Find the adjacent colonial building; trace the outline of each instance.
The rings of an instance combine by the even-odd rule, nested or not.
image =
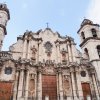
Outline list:
[[[6,29],[7,22],[10,18],[10,14],[6,4],[0,4],[0,50],[1,48],[0,55],[0,100],[100,100],[100,28],[98,24],[95,24],[91,21],[87,19],[84,19],[77,33],[79,34],[81,41],[80,46],[82,50],[82,54],[76,47],[76,43],[75,43],[73,38],[69,36],[61,36],[58,32],[54,32],[49,28],[48,27],[43,30],[42,29],[36,32],[29,31],[27,30],[24,34],[17,37],[17,42],[9,47],[9,51],[2,51],[2,46],[5,34],[6,35],[7,34]]]

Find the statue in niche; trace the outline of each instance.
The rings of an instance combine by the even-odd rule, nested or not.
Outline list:
[[[31,99],[34,98],[35,94],[35,80],[34,79],[30,79],[29,84],[29,93],[28,94]]]
[[[63,82],[64,94],[65,97],[70,95],[70,87],[69,78],[66,76],[63,77]]]
[[[67,52],[64,48],[61,50],[62,58],[62,63],[65,63],[66,65],[67,61],[66,58]]]
[[[37,50],[33,44],[33,47],[31,48],[32,52],[32,58],[31,58],[34,62],[36,59],[36,54]]]

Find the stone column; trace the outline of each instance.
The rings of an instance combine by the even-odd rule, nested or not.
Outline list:
[[[59,100],[59,83],[58,74],[56,75],[57,77],[57,100]]]
[[[29,81],[29,69],[27,69],[27,73],[26,80],[25,93],[25,100],[28,100],[28,93]]]
[[[94,87],[97,99],[96,97],[96,100],[100,100],[99,94],[96,82],[94,73],[92,73],[92,76]]]
[[[76,62],[77,61],[76,56],[78,57],[77,51],[75,45],[77,45],[73,42],[71,46],[72,48],[73,61],[74,62]]]
[[[73,96],[74,100],[78,100],[76,92],[76,88],[75,83],[76,85],[75,80],[74,71],[72,69],[71,74],[72,86],[73,92]]]
[[[30,59],[30,55],[31,43],[31,37],[29,40],[28,47],[27,58],[28,59]]]
[[[36,100],[36,94],[37,90],[36,92],[37,88],[37,75],[36,73],[34,78],[35,82],[35,93],[34,96]]]
[[[62,77],[62,72],[60,67],[58,70],[58,75],[59,87],[59,96],[60,96],[59,100],[63,100],[64,99],[63,96],[63,90]]]
[[[23,54],[22,58],[26,58],[27,46],[27,38],[25,38],[24,41],[23,50]]]
[[[69,58],[69,62],[72,62],[72,56],[71,47],[69,42],[67,42],[68,48],[68,52]]]
[[[37,93],[37,97],[38,99],[36,100],[42,100],[42,73],[41,68],[42,67],[38,68],[38,80]]]
[[[79,100],[83,100],[83,94],[81,82],[80,78],[81,80],[80,73],[79,71],[76,72],[77,84],[78,90]]]
[[[24,69],[21,69],[20,72],[19,84],[18,89],[18,97],[17,95],[18,98],[16,99],[20,100],[20,99],[22,96],[23,91],[23,87],[24,75]]]
[[[17,71],[16,74],[15,82],[14,83],[14,87],[13,96],[13,100],[17,100],[17,95],[18,89],[17,91],[18,81],[19,71]]]

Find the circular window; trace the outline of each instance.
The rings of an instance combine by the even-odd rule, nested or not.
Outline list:
[[[82,77],[86,77],[86,72],[85,71],[81,71],[81,75]]]

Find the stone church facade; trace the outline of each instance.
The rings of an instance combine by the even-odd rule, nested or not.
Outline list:
[[[10,15],[9,10],[6,5],[7,4],[0,4],[0,58],[0,100],[100,100],[100,26],[87,19],[84,19],[77,33],[79,34],[81,41],[80,46],[82,50],[82,54],[76,47],[76,45],[73,38],[69,36],[61,36],[58,32],[54,32],[49,28],[47,27],[46,29],[42,30],[42,29],[36,32],[29,31],[27,30],[24,34],[17,37],[17,42],[9,47],[9,51],[2,51],[2,47],[4,38],[7,33],[6,28],[7,22],[10,18]]]

